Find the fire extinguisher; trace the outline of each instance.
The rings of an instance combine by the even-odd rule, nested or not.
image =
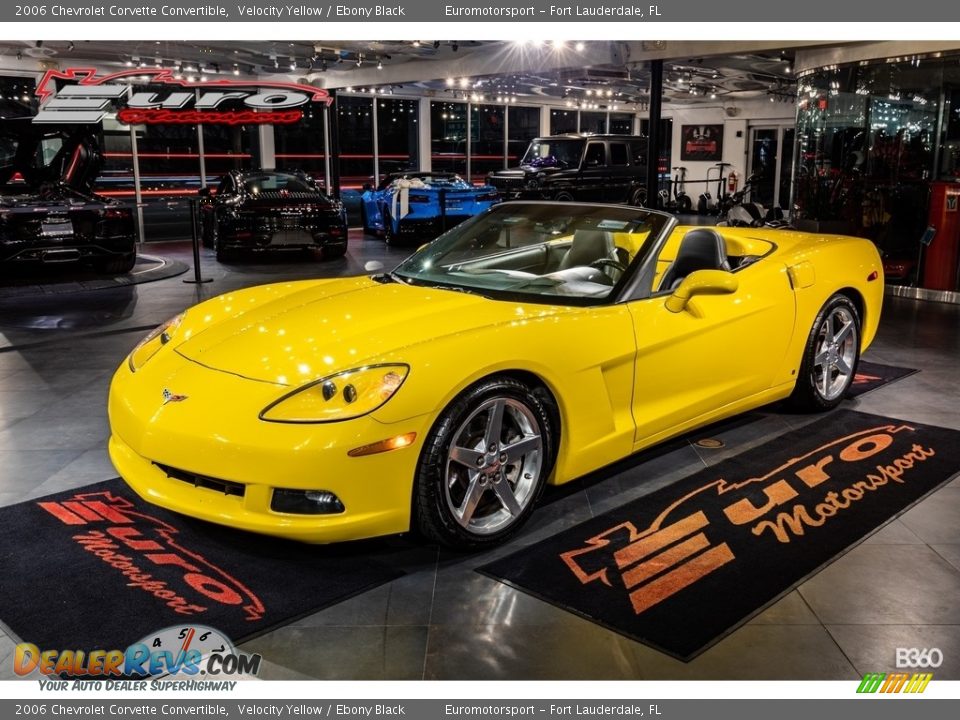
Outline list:
[[[737,190],[739,182],[739,175],[735,171],[731,171],[728,177],[728,192],[731,194],[735,193]]]

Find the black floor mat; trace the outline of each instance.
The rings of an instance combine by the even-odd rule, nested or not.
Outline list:
[[[314,546],[264,537],[191,519],[144,503],[119,478],[0,509],[0,618],[20,640],[51,649],[122,649],[163,628],[184,623],[210,625],[238,643],[402,575],[378,561],[365,558],[363,549],[348,545]]]
[[[478,571],[683,660],[691,659],[796,586],[800,582],[960,472],[960,432],[841,409],[810,426],[787,433],[653,493],[487,565]]]
[[[853,398],[867,393],[918,372],[917,369],[879,364],[861,360],[858,366],[854,380],[847,392],[846,397]]]

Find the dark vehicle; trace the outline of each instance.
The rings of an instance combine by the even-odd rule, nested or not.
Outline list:
[[[96,138],[96,128],[89,126],[61,126],[32,124],[30,117],[0,121],[0,263],[7,266],[73,263],[88,265],[98,272],[117,274],[131,271],[136,259],[135,223],[131,206],[97,195],[91,190],[102,165],[102,156]]]
[[[531,142],[518,168],[497,171],[488,175],[487,182],[498,190],[505,199],[523,199],[602,202],[643,206],[646,202],[647,141],[644,137],[621,135],[589,135],[572,134],[537,138]]]
[[[319,249],[324,259],[341,258],[347,251],[347,226],[346,213],[342,204],[328,196],[318,184],[306,174],[261,170],[230,171],[223,177],[214,195],[206,188],[201,190],[200,218],[203,243],[216,250],[218,260],[224,259],[232,250],[290,249]]]

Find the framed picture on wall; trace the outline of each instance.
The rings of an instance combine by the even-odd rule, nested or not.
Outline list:
[[[683,125],[681,129],[681,161],[707,161],[718,162],[722,160],[723,124],[712,124],[710,125]]]

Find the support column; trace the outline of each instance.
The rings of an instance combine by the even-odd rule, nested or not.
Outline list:
[[[340,178],[339,147],[339,130],[338,115],[337,92],[334,88],[329,91],[333,101],[329,108],[328,119],[329,117],[329,130],[328,137],[329,141],[330,171],[330,194],[337,199],[341,198]]]
[[[649,133],[648,140],[646,188],[647,194],[647,206],[656,209],[659,205],[659,160],[662,143],[661,130],[661,119],[663,76],[663,60],[653,60],[650,68],[651,74],[649,114]]]
[[[274,134],[274,125],[262,124],[258,126],[258,135],[260,150],[260,168],[268,170],[272,170],[276,169],[275,141]]]
[[[418,151],[419,159],[419,169],[424,172],[430,172],[432,169],[432,148],[431,125],[430,98],[424,97],[419,99],[418,104],[418,121],[419,143]]]

